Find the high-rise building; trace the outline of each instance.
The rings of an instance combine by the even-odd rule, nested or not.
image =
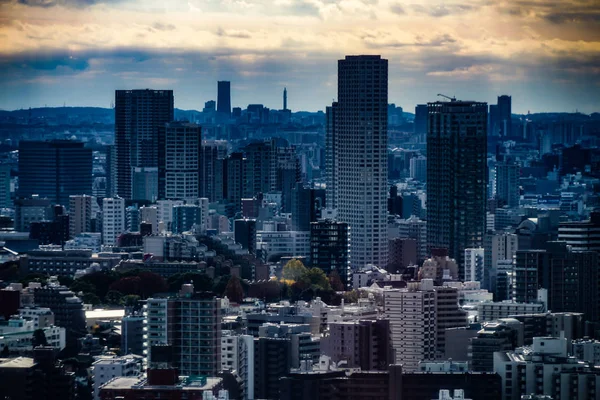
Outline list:
[[[523,345],[524,337],[523,324],[518,320],[511,318],[504,318],[494,321],[484,322],[481,329],[477,334],[477,336],[470,339],[470,344],[471,362],[473,370],[479,372],[494,372],[494,352],[498,352],[512,350]]]
[[[148,357],[149,362],[154,362],[152,346],[168,344],[173,348],[173,366],[177,368],[181,375],[190,376],[196,375],[214,377],[220,369],[221,363],[221,319],[220,300],[210,293],[194,293],[193,285],[187,284],[182,289],[177,297],[148,299],[146,305],[146,319]]]
[[[224,164],[224,160],[227,156],[227,142],[223,140],[204,140],[202,144],[201,157],[201,166],[199,178],[200,180],[200,197],[204,197],[208,198],[210,202],[217,202],[223,199],[224,173],[223,168]]]
[[[225,159],[224,166],[224,195],[228,202],[232,204],[235,211],[241,210],[241,201],[247,188],[246,182],[248,162],[242,153],[236,152],[231,154]]]
[[[103,197],[112,197],[116,195],[117,174],[116,145],[109,145],[105,147],[105,169],[106,185],[105,192]]]
[[[507,137],[512,137],[512,121],[511,117],[512,113],[511,109],[512,109],[511,105],[512,101],[511,96],[506,95],[498,96],[497,105],[497,117],[498,131],[500,136]]]
[[[428,130],[428,109],[426,104],[420,104],[415,107],[414,133],[423,137],[424,138],[426,137]]]
[[[19,146],[19,182],[18,197],[25,198],[35,195],[48,199],[54,204],[69,205],[69,195],[92,195],[92,150],[84,147],[84,143],[66,140],[54,140],[50,141],[20,141]]]
[[[520,197],[519,188],[520,166],[518,164],[509,162],[504,162],[496,165],[496,175],[495,179],[496,193],[496,198],[502,205],[506,205],[511,208],[519,206],[519,201]]]
[[[159,131],[159,191],[158,195],[159,199],[190,200],[198,198],[200,193],[200,186],[199,179],[201,168],[201,154],[202,150],[201,127],[195,124],[179,122],[166,123]]]
[[[328,275],[334,270],[338,273],[344,285],[347,286],[351,284],[349,259],[350,251],[350,234],[349,227],[347,223],[330,220],[322,220],[310,223],[310,244],[311,252],[310,257],[312,266],[321,269]]]
[[[386,267],[388,252],[387,229],[387,139],[388,61],[378,56],[348,56],[338,62],[338,100],[334,115],[335,144],[333,143],[333,156],[335,168],[335,201],[339,220],[348,223],[352,231],[350,263],[354,270],[370,264]]]
[[[230,81],[218,81],[218,87],[217,108],[217,112],[227,116],[228,118],[231,114],[231,88]]]
[[[326,202],[328,208],[335,209],[337,205],[335,197],[336,192],[335,187],[337,181],[336,176],[336,161],[335,157],[336,149],[336,113],[338,103],[334,102],[331,106],[326,107],[326,142],[325,155],[326,159],[325,161],[326,183]]]
[[[249,253],[254,254],[256,253],[256,219],[238,219],[234,221],[234,232],[235,242],[241,245],[245,249],[247,249]]]
[[[425,182],[427,177],[427,158],[423,156],[419,156],[410,158],[410,176],[411,178],[421,182]]]
[[[116,158],[116,194],[120,197],[126,199],[132,199],[134,193],[133,169],[138,168],[141,174],[142,169],[158,167],[159,150],[158,141],[160,128],[174,119],[174,99],[172,90],[116,90],[115,95],[115,136]]]
[[[4,164],[0,164],[0,208],[7,208],[12,207],[11,196],[10,184],[11,178],[11,169],[10,165]]]
[[[193,229],[198,229],[202,226],[204,219],[202,207],[197,205],[189,204],[184,205],[180,205],[173,207],[173,214],[172,231],[175,233],[181,233],[189,231]]]
[[[287,108],[287,88],[284,88],[283,95],[283,110],[285,111],[289,110]]]
[[[120,235],[125,231],[125,200],[117,197],[118,198],[107,198],[103,199],[102,216],[102,240],[104,245],[115,245],[118,237]]]
[[[407,372],[417,371],[419,362],[425,360],[435,360],[437,347],[437,326],[436,297],[432,280],[424,280],[420,282],[409,282],[407,289],[393,289],[384,291],[384,309],[386,317],[390,320],[391,340],[395,355],[395,364],[403,364],[403,370]]]
[[[429,117],[427,144],[427,239],[430,248],[447,248],[450,256],[458,261],[460,278],[464,279],[464,249],[482,247],[486,227],[487,147],[487,107],[485,103],[452,100],[448,102],[428,103]]]
[[[96,201],[93,197],[84,195],[72,195],[69,200],[69,233],[71,238],[85,232],[91,232],[92,208],[92,202]]]

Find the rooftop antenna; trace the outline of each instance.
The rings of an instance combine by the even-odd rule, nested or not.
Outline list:
[[[456,97],[452,97],[442,94],[437,94],[437,96],[445,98],[451,101],[451,102],[455,102],[456,101]]]

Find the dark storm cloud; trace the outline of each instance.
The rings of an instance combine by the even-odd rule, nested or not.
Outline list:
[[[86,69],[89,65],[87,59],[64,52],[28,52],[11,55],[4,55],[0,56],[0,68],[3,69],[8,67],[25,68],[36,70],[54,70],[60,67],[67,67],[74,71],[81,71]]]

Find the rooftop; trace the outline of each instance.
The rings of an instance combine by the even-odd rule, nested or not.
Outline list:
[[[33,367],[35,364],[33,358],[21,357],[11,359],[0,359],[0,369],[7,368],[12,368],[10,369],[19,368],[25,368],[25,369]]]

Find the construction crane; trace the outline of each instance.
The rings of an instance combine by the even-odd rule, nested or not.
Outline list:
[[[445,98],[451,101],[452,102],[456,101],[456,97],[452,97],[442,94],[437,94],[437,96]]]

